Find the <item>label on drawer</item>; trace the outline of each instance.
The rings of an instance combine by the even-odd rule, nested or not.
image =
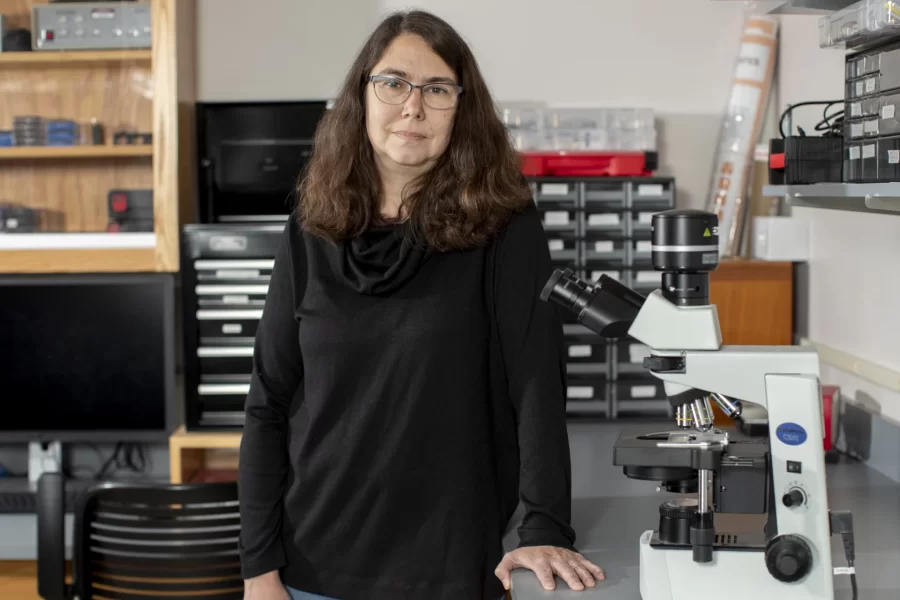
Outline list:
[[[242,333],[242,325],[237,323],[228,323],[222,325],[222,333],[228,335],[236,335]]]
[[[864,129],[862,123],[855,123],[851,125],[851,133],[850,131],[851,138],[858,138],[864,136]]]
[[[851,104],[851,117],[857,117],[862,116],[862,106],[860,102],[855,102]]]
[[[569,185],[565,183],[542,183],[540,190],[541,195],[569,195]]]
[[[602,214],[591,214],[588,218],[588,225],[593,226],[614,226],[620,224],[620,216],[616,213],[604,213]]]
[[[888,160],[888,164],[895,164],[900,163],[900,150],[887,150]]]
[[[881,119],[893,119],[895,115],[895,111],[896,107],[893,103],[882,107],[881,112]]]
[[[637,194],[641,196],[663,196],[664,188],[662,184],[640,184],[637,188]]]
[[[569,225],[569,213],[566,211],[550,211],[545,213],[544,214],[544,223],[547,225]]]
[[[656,396],[656,386],[652,385],[640,385],[636,386],[632,386],[630,391],[632,398],[652,398]]]
[[[857,146],[851,146],[848,150],[848,155],[850,160],[856,160],[860,159],[860,148]]]
[[[874,158],[876,154],[875,144],[870,144],[868,145],[864,145],[862,149],[862,158],[865,159],[870,158]]]
[[[570,357],[577,358],[590,357],[592,354],[592,347],[589,345],[573,345],[568,347],[568,354]]]
[[[655,213],[649,212],[642,212],[638,214],[638,222],[642,224],[651,224],[653,215]]]
[[[644,358],[650,356],[650,350],[648,346],[643,344],[636,343],[630,345],[628,350],[629,352],[629,363],[642,363]]]
[[[259,270],[229,270],[224,269],[215,271],[215,277],[221,279],[242,279],[257,278],[261,275]]]
[[[650,282],[661,283],[661,273],[654,271],[640,271],[636,273],[636,282]]]
[[[873,133],[877,134],[879,130],[878,121],[877,119],[873,119],[865,121],[864,128],[866,133]]]
[[[635,251],[643,253],[648,253],[652,251],[652,241],[636,241]]]
[[[614,251],[614,241],[597,241],[594,245],[594,251],[600,253],[606,253]]]
[[[619,281],[620,277],[619,272],[615,271],[592,271],[591,277],[594,281],[598,281],[602,275],[606,275],[611,278]]]
[[[563,240],[548,240],[549,251],[561,251],[565,249],[565,245]]]
[[[876,87],[876,80],[873,76],[865,80],[865,89],[866,93],[871,93],[875,91]]]
[[[594,395],[592,386],[567,386],[567,398],[591,399]]]

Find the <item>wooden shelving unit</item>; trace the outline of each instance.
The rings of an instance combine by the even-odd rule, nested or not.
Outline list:
[[[0,160],[45,159],[99,158],[153,157],[153,149],[151,145],[112,145],[83,146],[74,146],[68,147],[62,146],[6,147],[0,148]]]
[[[242,432],[187,432],[182,425],[169,439],[170,483],[181,483],[232,480],[236,478],[238,455],[242,436]]]
[[[179,233],[181,224],[193,220],[194,135],[192,117],[194,99],[194,0],[151,0],[152,38],[150,49],[71,51],[41,51],[0,53],[0,129],[12,129],[16,116],[35,116],[76,121],[86,130],[94,118],[104,127],[105,145],[0,147],[0,202],[40,209],[42,216],[41,234],[0,234],[0,273],[111,272],[176,272],[179,265]],[[105,240],[102,236],[123,236],[119,233],[107,233],[107,193],[115,189],[152,189],[154,201],[154,230],[136,237]],[[8,27],[31,27],[32,6],[48,0],[0,0],[0,14],[6,15]],[[152,135],[152,145],[112,145],[114,135],[119,129]],[[35,235],[31,241],[4,238]]]
[[[143,62],[149,64],[152,59],[152,50],[136,50],[71,51],[52,52],[48,51],[34,52],[14,52],[0,53],[0,68],[12,66],[38,67],[42,65],[76,65],[81,66],[93,64],[101,64],[117,62]]]

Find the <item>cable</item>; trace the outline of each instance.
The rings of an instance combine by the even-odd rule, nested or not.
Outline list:
[[[144,474],[148,465],[142,444],[127,442],[118,442],[113,452],[93,477],[97,480],[102,480],[120,470],[128,470],[140,474]]]
[[[830,526],[832,534],[839,534],[841,537],[845,555],[848,566],[845,568],[836,568],[834,573],[849,574],[852,593],[852,600],[858,600],[858,588],[855,570],[855,547],[854,532],[852,514],[848,511],[830,511]]]
[[[842,135],[843,125],[843,117],[844,111],[843,109],[830,115],[823,113],[823,120],[818,123],[815,127],[815,131],[824,131],[829,133],[824,135],[837,136]],[[834,124],[830,121],[835,118]]]
[[[779,131],[782,138],[788,137],[784,131],[784,121],[788,114],[789,114],[795,109],[802,106],[819,105],[826,105],[825,111],[827,111],[828,107],[844,102],[843,98],[838,100],[826,101],[807,101],[794,104],[790,106],[783,112],[779,121]],[[801,131],[801,135],[805,135],[802,128],[797,129]]]

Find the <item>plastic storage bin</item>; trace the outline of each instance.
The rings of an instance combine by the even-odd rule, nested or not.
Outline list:
[[[858,182],[862,181],[861,146],[861,144],[847,142],[844,154],[844,181],[849,182]]]
[[[632,270],[629,274],[631,287],[636,291],[640,293],[648,293],[661,287],[662,279],[662,272],[647,268],[641,268],[639,267]]]
[[[573,181],[544,181],[538,180],[534,186],[534,193],[535,199],[540,207],[548,207],[552,206],[573,209],[577,207],[578,191],[578,183]]]
[[[588,271],[597,270],[620,270],[627,265],[627,242],[624,240],[595,240],[583,243],[583,254],[585,263],[585,267]]]
[[[598,239],[621,239],[627,234],[628,228],[627,218],[629,213],[607,206],[601,206],[586,202],[583,217],[583,229],[587,238],[591,240]]]
[[[629,375],[620,378],[612,385],[614,396],[614,413],[617,418],[624,418],[642,416],[664,416],[670,414],[671,408],[665,393],[663,381],[651,375]]]
[[[878,128],[879,135],[895,135],[900,134],[900,93],[893,93],[882,96],[879,100],[877,113],[879,121]]]
[[[567,412],[577,407],[583,409],[593,405],[595,410],[602,412],[608,411],[609,391],[609,385],[605,376],[582,374],[569,374],[567,378]]]
[[[630,201],[631,207],[637,210],[657,212],[669,209],[674,206],[674,181],[669,180],[667,181],[653,181],[644,183],[638,182],[631,182],[631,188]]]
[[[613,347],[613,355],[610,360],[614,364],[613,377],[615,378],[631,376],[639,376],[647,374],[647,370],[643,367],[643,359],[651,354],[648,346],[630,337],[626,337],[615,341]]]
[[[550,108],[535,106],[501,106],[501,117],[506,125],[513,144],[519,151],[655,151],[657,143],[654,112],[650,109],[632,108]]]
[[[552,207],[544,208],[544,205],[539,202],[537,207],[541,217],[545,231],[551,235],[562,232],[568,232],[577,233],[579,229],[578,219],[580,211],[556,207]]]
[[[896,136],[892,137],[887,137],[877,140],[877,181],[886,182],[892,182],[900,181],[900,137]]]
[[[618,180],[610,181],[589,181],[585,183],[584,192],[584,200],[585,206],[589,205],[595,210],[601,210],[612,211],[624,209],[626,205],[627,189],[629,183]]]
[[[595,335],[596,339],[590,340],[567,338],[565,342],[567,356],[566,361],[568,364],[595,365],[602,367],[599,372],[606,374],[606,366],[609,361],[609,346],[607,340]]]
[[[857,46],[900,33],[900,3],[892,1],[878,0],[861,0],[861,1],[819,19],[819,47],[824,48],[844,48]],[[859,68],[865,68],[863,63]]]
[[[881,99],[876,97],[857,100],[847,103],[848,107],[846,110],[849,112],[849,119],[858,119],[868,117],[878,116],[881,103]]]
[[[606,275],[613,279],[627,285],[626,272],[624,269],[595,269],[586,271],[586,278],[591,282],[596,283],[602,275]]]
[[[632,240],[629,244],[629,248],[630,257],[629,264],[630,264],[636,267],[651,267],[651,262],[652,244],[651,240]]]

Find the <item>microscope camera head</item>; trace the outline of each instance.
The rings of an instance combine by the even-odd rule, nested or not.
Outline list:
[[[603,337],[613,339],[630,336],[651,348],[651,356],[644,360],[644,367],[656,374],[684,370],[682,352],[692,350],[717,350],[722,342],[716,307],[709,304],[709,275],[719,264],[718,218],[714,213],[697,210],[670,210],[654,214],[651,221],[651,259],[654,270],[661,272],[662,288],[644,296],[605,274],[593,283],[582,282],[571,269],[555,270],[541,294],[543,301],[553,301],[575,314],[578,322]],[[740,404],[721,395],[666,381],[666,393],[680,426],[692,422],[704,431],[712,425],[711,398],[731,417],[740,415]]]

